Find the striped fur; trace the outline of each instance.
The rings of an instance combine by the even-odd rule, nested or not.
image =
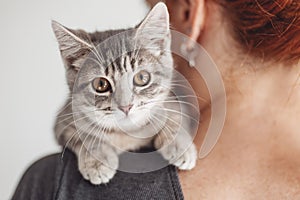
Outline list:
[[[163,4],[160,4],[152,10],[141,24],[136,29],[112,30],[103,32],[87,33],[82,30],[71,30],[55,22],[51,23],[57,39],[66,70],[66,76],[70,91],[70,95],[64,106],[59,112],[54,129],[59,144],[67,147],[74,151],[78,158],[79,169],[83,176],[94,184],[106,183],[113,177],[118,167],[118,155],[124,150],[136,150],[142,147],[154,144],[157,149],[174,139],[172,130],[178,130],[178,125],[174,121],[180,123],[180,115],[168,112],[160,113],[166,105],[165,101],[171,97],[170,95],[173,75],[173,60],[170,51],[170,34],[167,10]],[[111,90],[104,93],[97,93],[92,87],[91,81],[98,77],[104,77],[110,82]],[[140,87],[133,84],[133,76],[143,69],[149,72],[151,76],[149,85]],[[133,105],[127,117],[119,108],[119,106]],[[166,159],[170,159],[175,152],[169,150],[161,153]],[[172,148],[181,149],[180,143],[190,138],[180,138],[181,141],[175,142]],[[169,107],[178,112],[178,104],[170,103]],[[194,157],[195,151],[193,146],[189,153]],[[194,167],[195,157],[188,168]]]

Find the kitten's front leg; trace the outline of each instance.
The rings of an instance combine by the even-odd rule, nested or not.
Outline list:
[[[117,154],[111,146],[107,144],[101,144],[101,147],[91,149],[87,150],[83,145],[79,145],[73,150],[77,153],[79,171],[85,179],[90,181],[91,183],[96,185],[100,184],[107,183],[112,179],[115,174],[118,167],[119,160]]]
[[[195,146],[191,138],[186,131],[177,133],[172,133],[171,134],[169,125],[168,124],[159,132],[154,141],[154,145],[165,159],[169,161],[169,163],[174,165],[180,169],[183,170],[189,170],[195,167],[197,159],[197,151]]]

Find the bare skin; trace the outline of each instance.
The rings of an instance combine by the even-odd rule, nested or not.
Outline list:
[[[300,65],[287,66],[281,63],[270,63],[256,58],[252,58],[245,54],[240,52],[235,43],[231,38],[226,23],[217,5],[210,1],[202,0],[193,0],[189,2],[205,3],[205,19],[202,24],[195,23],[194,19],[188,17],[196,15],[186,15],[186,11],[192,13],[195,6],[191,7],[182,0],[175,1],[167,0],[171,18],[171,23],[174,28],[192,36],[207,50],[216,63],[223,77],[227,96],[227,113],[225,125],[220,138],[214,149],[205,159],[199,160],[195,169],[187,172],[180,171],[179,176],[185,199],[232,200],[242,199],[246,200],[259,199],[300,199],[300,99]],[[207,100],[199,102],[202,116],[195,142],[199,150],[210,119],[209,96],[203,80],[182,61],[179,61],[179,69],[190,81],[197,94]],[[198,35],[192,32],[195,25],[202,27]]]
[[[281,77],[283,73],[275,72],[278,77],[271,78],[267,81],[263,74],[260,78],[254,77],[250,80],[252,87],[240,89],[240,92],[233,92],[228,94],[227,111],[226,122],[221,137],[212,152],[204,159],[198,161],[196,168],[189,172],[179,171],[180,179],[185,198],[188,199],[228,199],[232,200],[239,199],[300,199],[300,142],[299,131],[300,105],[296,101],[300,95],[291,97],[287,104],[287,97],[293,83],[287,84],[277,84],[284,80]],[[199,127],[199,131],[195,141],[199,150],[208,124],[209,110],[206,110],[202,115],[202,122]],[[272,88],[275,84],[279,88]],[[240,82],[246,81],[244,77]]]

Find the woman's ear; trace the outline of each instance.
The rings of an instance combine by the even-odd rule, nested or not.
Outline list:
[[[170,13],[171,26],[175,28],[177,30],[187,35],[193,40],[197,41],[204,26],[206,12],[206,8],[205,6],[206,0],[165,0],[166,3]]]

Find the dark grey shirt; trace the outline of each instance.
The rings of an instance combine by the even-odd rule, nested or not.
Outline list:
[[[52,155],[39,160],[30,167],[23,176],[13,196],[12,200],[120,200],[148,200],[152,199],[173,200],[178,200],[183,199],[183,197],[176,170],[173,166],[169,166],[156,171],[145,173],[127,173],[118,171],[114,178],[107,184],[96,186],[83,179],[77,168],[77,163],[75,155],[71,151],[66,151],[63,157],[59,154]]]

